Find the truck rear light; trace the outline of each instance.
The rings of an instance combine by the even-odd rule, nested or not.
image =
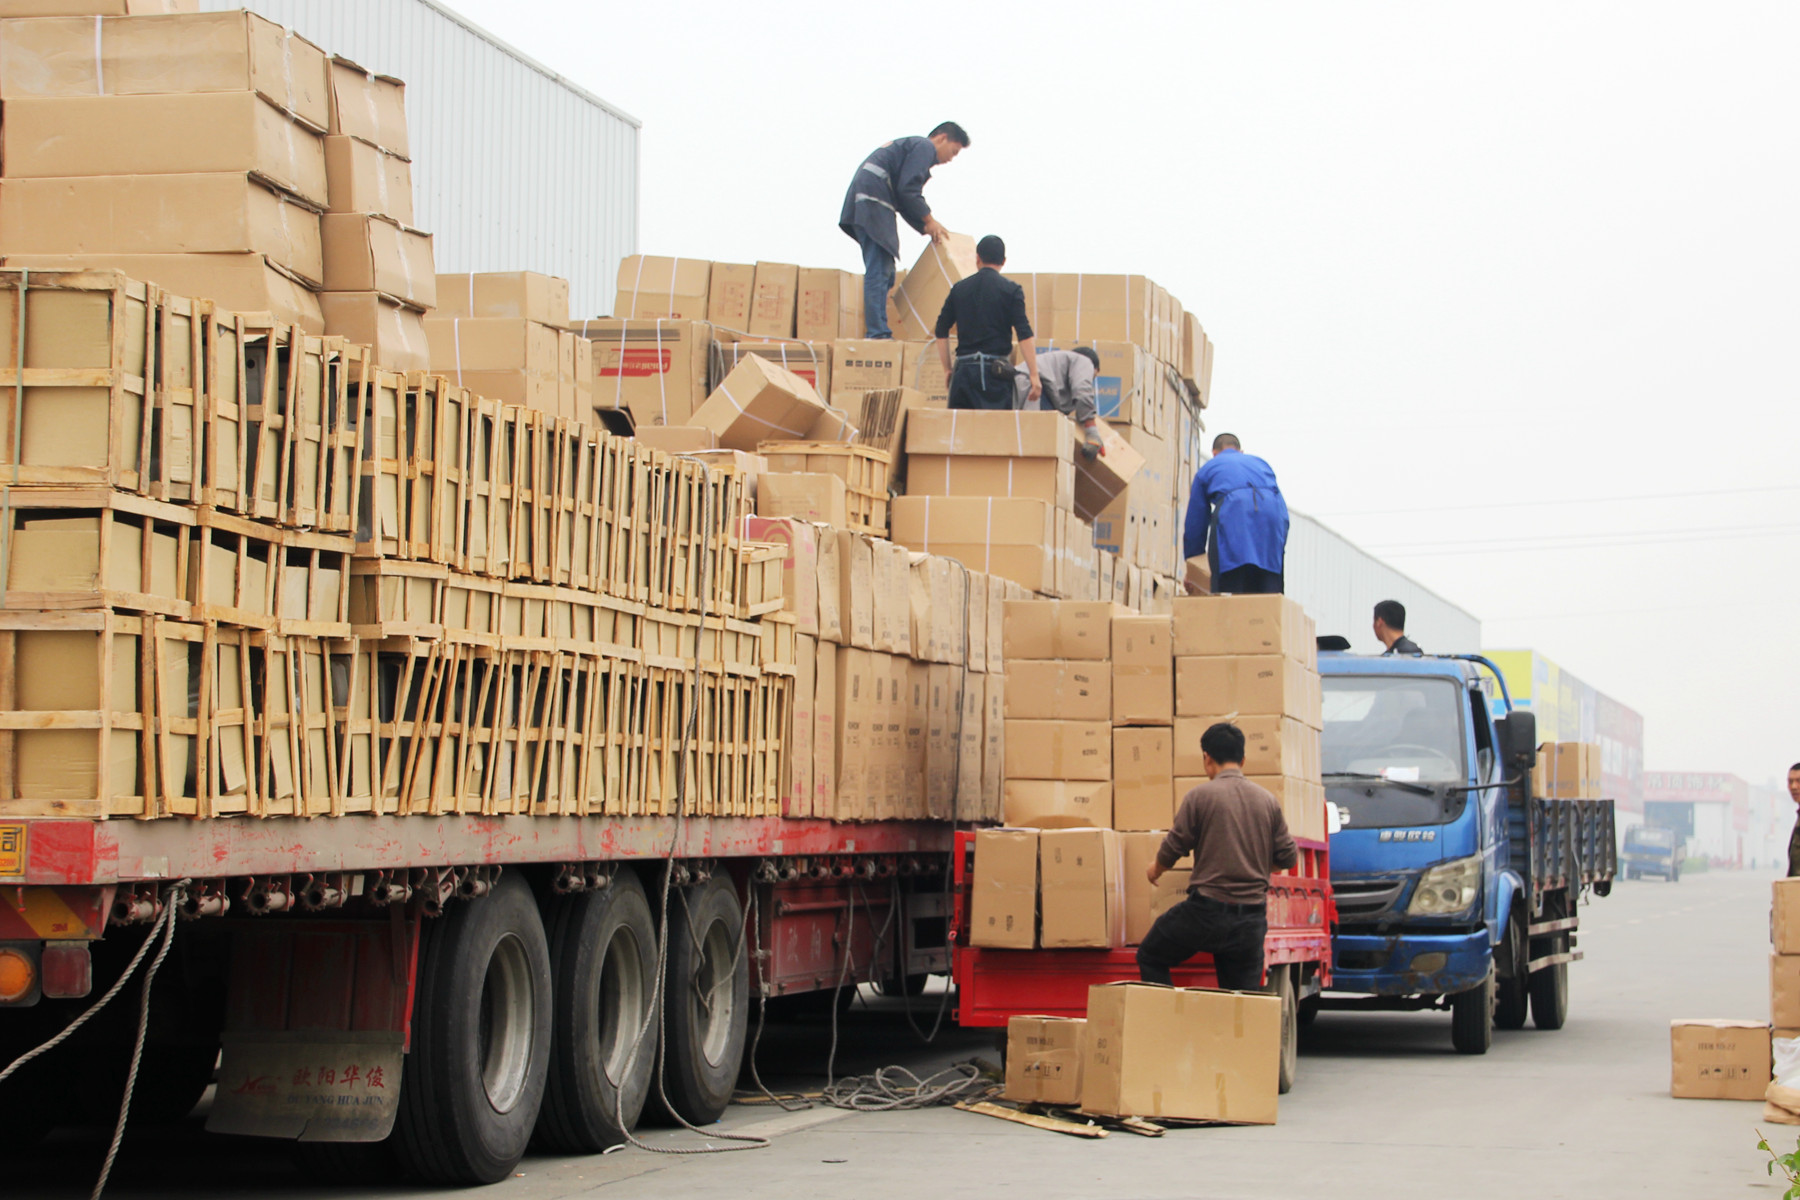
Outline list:
[[[0,943],[0,1005],[28,1006],[35,1003],[41,994],[38,958],[39,948],[37,943]]]
[[[43,995],[53,998],[80,998],[89,995],[92,989],[92,970],[90,948],[86,942],[52,942],[45,945],[41,955],[41,974]]]

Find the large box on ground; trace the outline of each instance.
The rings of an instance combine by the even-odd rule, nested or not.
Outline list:
[[[1007,1048],[1004,1096],[1007,1100],[1066,1106],[1079,1105],[1081,1096],[1081,1075],[1086,1019],[1048,1016],[1019,1015],[1009,1018],[1007,1029]]]
[[[1103,1115],[1177,1118],[1239,1124],[1274,1124],[1277,1118],[1281,1012],[1281,1000],[1268,995],[1121,983],[1091,987],[1089,995],[1087,1051],[1083,1068],[1083,1111]]]
[[[1771,1080],[1771,1033],[1767,1023],[1744,1020],[1671,1020],[1671,1094],[1672,1098],[1762,1100]]]

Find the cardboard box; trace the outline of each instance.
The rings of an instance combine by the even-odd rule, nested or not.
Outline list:
[[[1046,600],[1008,600],[1004,607],[1004,656],[1009,662],[1024,659],[1071,659],[1105,661],[1111,658],[1111,624],[1113,617],[1128,614],[1109,602],[1081,602]]]
[[[1328,836],[1324,786],[1316,779],[1305,779],[1288,776],[1254,775],[1246,778],[1270,793],[1280,805],[1291,836],[1324,843]],[[1189,788],[1205,780],[1177,778],[1177,803]]]
[[[334,135],[324,139],[328,211],[342,213],[372,213],[388,217],[404,225],[411,225],[415,219],[410,162],[370,144],[348,136]]]
[[[721,447],[754,451],[764,440],[806,440],[820,417],[827,414],[826,406],[810,384],[770,361],[754,356],[742,359],[686,423],[712,428],[718,435]]]
[[[926,397],[928,407],[942,411],[948,405],[949,379],[935,341],[909,341],[904,343],[905,349],[902,379],[903,386],[916,390]]]
[[[1800,955],[1800,878],[1774,880],[1772,887],[1772,940],[1775,953],[1785,955]]]
[[[1109,948],[1124,944],[1124,907],[1117,834],[1109,828],[1044,830],[1039,836],[1040,876],[1040,945],[1046,948]]]
[[[429,309],[436,305],[436,279],[431,235],[403,227],[385,218],[364,214],[327,214],[320,218],[324,253],[324,291],[377,291],[414,307]]]
[[[1007,497],[1039,500],[1060,509],[1073,504],[1074,468],[1070,461],[1048,458],[1018,458],[995,456],[908,454],[906,464],[905,494],[919,496]]]
[[[816,638],[819,634],[818,590],[817,586],[819,529],[805,520],[750,516],[745,519],[743,533],[746,540],[783,546],[785,553],[782,561],[784,610],[794,615],[797,635]]]
[[[816,646],[814,691],[813,768],[813,795],[812,816],[829,817],[835,813],[837,797],[836,789],[838,725],[836,704],[838,647],[822,640]]]
[[[1165,616],[1114,616],[1111,632],[1113,710],[1112,719],[1116,725],[1166,725],[1172,723],[1174,715],[1174,660],[1172,654],[1172,619]]]
[[[792,818],[812,817],[815,792],[814,774],[816,758],[813,740],[816,729],[815,701],[817,662],[817,643],[814,637],[797,633],[795,643],[795,674],[785,759],[787,771],[782,798],[781,815]]]
[[[693,321],[706,321],[709,308],[711,262],[704,260],[632,255],[622,260],[617,277],[617,294],[612,315],[617,319],[667,319]]]
[[[953,810],[947,816],[960,823],[978,820],[983,808],[983,773],[984,721],[988,676],[971,671],[964,671],[962,675],[961,715],[958,730],[958,769]]]
[[[296,125],[286,114],[248,91],[189,95],[100,96],[59,99],[24,98],[6,101],[2,154],[7,178],[39,178],[248,173],[321,209],[328,199],[323,140],[319,134]]]
[[[1036,411],[983,411],[926,409],[909,415],[906,446],[909,455],[946,455],[983,457],[1072,459],[1075,452],[1075,425],[1060,413]]]
[[[836,794],[830,816],[837,820],[857,820],[866,813],[872,783],[873,657],[868,650],[845,647],[837,655],[835,678]]]
[[[865,535],[839,529],[831,536],[836,548],[837,612],[842,631],[841,644],[866,649],[874,649],[873,589],[874,579],[872,539]]]
[[[906,549],[882,539],[874,539],[871,543],[873,570],[871,596],[876,647],[898,655],[913,657],[910,602],[911,555]]]
[[[892,340],[840,340],[832,344],[833,377],[831,398],[835,406],[844,407],[843,399],[861,396],[864,391],[899,388],[902,383],[902,364],[903,348],[899,342]]]
[[[0,99],[253,92],[314,130],[324,132],[330,119],[327,56],[318,46],[268,20],[246,12],[193,13],[156,20],[94,20],[94,15],[122,15],[135,6],[170,12],[169,5],[130,5],[117,2],[17,0],[0,9],[0,17],[26,16],[59,10],[80,15],[26,22],[10,21],[0,28]]]
[[[604,408],[622,408],[630,411],[638,427],[653,425],[690,426],[692,414],[706,399],[709,355],[713,337],[713,326],[696,321],[590,319],[577,323],[573,330],[593,343],[596,406]]]
[[[894,302],[900,321],[893,327],[895,338],[920,342],[934,338],[936,321],[954,284],[978,269],[975,239],[967,235],[951,233],[944,242],[930,241],[894,292]]]
[[[429,340],[433,369],[449,377],[460,386],[474,386],[465,376],[473,372],[524,371],[555,381],[559,373],[561,346],[556,328],[521,319],[445,317],[431,316],[424,319],[424,327]]]
[[[1110,672],[1104,664],[1086,660],[1014,660],[1008,666],[1013,686],[1006,716],[1015,719],[1110,721],[1112,705]]]
[[[1316,672],[1296,660],[1282,655],[1184,657],[1176,659],[1176,715],[1187,716],[1214,713],[1286,716],[1318,729],[1322,727],[1320,678]]]
[[[10,18],[29,17],[88,16],[138,16],[198,12],[198,0],[0,0],[0,17]]]
[[[0,244],[9,253],[52,254],[257,253],[315,286],[324,279],[319,215],[293,203],[291,199],[239,172],[226,174],[112,176],[0,180]]]
[[[437,317],[485,318],[526,320],[560,328],[569,324],[569,286],[566,280],[535,272],[502,272],[439,274],[436,279]]]
[[[375,364],[386,370],[398,372],[425,371],[432,369],[432,357],[424,319],[417,311],[402,306],[375,292],[331,292],[320,294],[319,301],[326,335],[342,337],[353,343],[369,347],[373,351]]]
[[[1055,564],[1053,515],[1058,511],[1039,501],[997,498],[984,499],[904,496],[894,499],[890,511],[893,540],[912,549],[953,558],[975,571],[1006,578],[1031,591],[1049,591]]]
[[[838,540],[840,532],[822,528],[819,532],[817,595],[821,641],[843,645],[845,632],[842,616],[841,580],[842,576],[842,551]]]
[[[711,430],[693,426],[680,426],[645,425],[637,429],[633,436],[643,445],[675,454],[696,453],[717,450],[717,437]]]
[[[1103,782],[1111,780],[1111,724],[1106,721],[1021,720],[1008,718],[1005,733],[1006,743],[1005,776],[1009,779],[1036,779]]]
[[[1770,964],[1771,992],[1771,1025],[1781,1028],[1800,1027],[1800,956],[1772,954]]]
[[[411,157],[405,113],[404,83],[395,77],[373,74],[346,58],[334,55],[330,70],[330,133],[355,137],[402,158]]]
[[[757,508],[760,517],[789,518],[840,527],[847,525],[847,491],[843,480],[831,474],[769,472],[759,478]]]
[[[1157,918],[1170,908],[1186,899],[1192,868],[1192,855],[1182,858],[1153,885],[1148,881],[1148,872],[1166,836],[1166,831],[1119,832],[1126,913],[1125,946],[1139,945]]]
[[[1067,1106],[1079,1105],[1081,1096],[1081,1067],[1085,1049],[1085,1019],[1047,1016],[1012,1016],[1008,1022],[1004,1098],[1012,1101]]]
[[[1671,1094],[1672,1098],[1746,1100],[1761,1101],[1771,1081],[1771,1035],[1769,1026],[1764,1022],[1724,1019],[1671,1021]]]
[[[798,275],[794,336],[807,341],[830,342],[839,336],[840,314],[846,294],[846,272],[833,269],[799,268]],[[855,291],[860,292],[860,280]],[[860,316],[860,303],[856,308]]]
[[[1036,830],[986,829],[976,831],[971,881],[970,942],[976,947],[1030,949],[1036,946],[1039,851],[1039,834]]]
[[[706,312],[707,319],[716,326],[739,333],[746,332],[749,327],[756,268],[751,264],[712,263],[711,267],[708,302]]]
[[[1320,733],[1287,717],[1239,715],[1228,719],[1244,733],[1246,744],[1244,771],[1246,775],[1282,775],[1317,779],[1321,773]],[[1174,771],[1175,776],[1198,776],[1204,774],[1200,738],[1209,726],[1229,718],[1216,715],[1191,717],[1178,715],[1173,726]]]
[[[1167,830],[1170,826],[1174,811],[1172,730],[1165,726],[1113,729],[1113,773],[1114,783],[1113,828],[1126,831]]]
[[[821,397],[830,395],[831,373],[830,343],[811,343],[790,339],[761,341],[740,340],[729,344],[716,343],[718,365],[715,373],[721,378],[731,370],[747,355],[756,355],[774,362],[810,383]]]
[[[1103,420],[1097,420],[1095,428],[1101,439],[1105,453],[1091,461],[1081,454],[1074,457],[1075,477],[1074,514],[1083,520],[1092,522],[1120,496],[1144,467],[1145,458]],[[1073,429],[1073,422],[1063,421]]]
[[[1173,640],[1177,657],[1233,655],[1237,656],[1282,654],[1316,670],[1316,644],[1313,624],[1297,601],[1282,595],[1237,595],[1231,596],[1177,597],[1174,603]]]
[[[980,572],[969,572],[965,581],[966,604],[964,610],[966,665],[970,671],[986,674],[989,670],[987,641],[988,619],[987,608],[989,592],[988,585],[989,577]]]
[[[183,296],[208,298],[229,311],[248,314],[267,313],[275,320],[300,326],[307,334],[323,335],[324,325],[318,298],[305,284],[257,254],[47,255],[7,254],[5,266],[35,270],[115,270]]]
[[[1236,1124],[1274,1124],[1278,1113],[1281,1001],[1269,995],[1120,983],[1092,987],[1089,994],[1087,1051],[1083,1069],[1083,1112],[1114,1116],[1168,1117]]]
[[[756,337],[791,338],[795,337],[795,317],[799,269],[796,265],[760,261],[756,264],[749,323],[746,332]]]
[[[1003,820],[1010,826],[1046,829],[1087,827],[1106,828],[1112,825],[1112,784],[1105,782],[1077,782],[1054,780],[1005,779],[1002,771]]]
[[[929,765],[930,689],[929,664],[897,658],[897,667],[903,667],[906,675],[904,686],[905,719],[906,802],[901,816],[912,819],[926,818],[931,809]]]

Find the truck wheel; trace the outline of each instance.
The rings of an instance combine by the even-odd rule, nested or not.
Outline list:
[[[1455,1050],[1461,1054],[1476,1055],[1485,1054],[1491,1046],[1494,1014],[1497,993],[1495,977],[1491,967],[1486,980],[1478,987],[1452,996],[1452,1039]]]
[[[1270,970],[1270,989],[1281,1002],[1280,1044],[1278,1094],[1288,1094],[1297,1075],[1298,1009],[1298,991],[1292,966],[1280,966]]]
[[[705,885],[678,890],[669,902],[664,1031],[664,1099],[673,1114],[695,1126],[717,1121],[728,1106],[738,1078],[748,1023],[748,957],[743,944],[743,912],[731,880],[717,875]]]
[[[1317,995],[1313,995],[1299,1001],[1297,1007],[1297,1023],[1300,1028],[1310,1027],[1315,1021],[1322,1008],[1322,999]]]
[[[1565,1023],[1568,1010],[1568,963],[1562,962],[1533,972],[1530,978],[1530,1003],[1534,1025],[1540,1030],[1552,1031],[1561,1029]],[[1554,940],[1554,952],[1561,953],[1567,950],[1566,935],[1557,935]]]
[[[656,970],[656,932],[648,899],[635,872],[619,871],[606,889],[554,898],[547,907],[555,995],[549,1074],[536,1134],[546,1147],[562,1153],[596,1153],[623,1142],[625,1131],[635,1126],[647,1096],[656,1061],[656,1029],[653,1022],[639,1045],[651,1008]]]
[[[1519,918],[1515,916],[1508,924],[1507,964],[1513,974],[1509,977],[1500,977],[1496,979],[1495,1027],[1504,1030],[1518,1030],[1524,1027],[1528,1014],[1528,987],[1525,968],[1528,940]]]
[[[508,1176],[524,1154],[536,1122],[545,1086],[551,1037],[550,961],[543,927],[532,892],[520,876],[508,872],[486,897],[453,904],[444,916],[423,924],[411,1048],[406,1058],[394,1136],[396,1152],[408,1172],[434,1185],[492,1184]]]

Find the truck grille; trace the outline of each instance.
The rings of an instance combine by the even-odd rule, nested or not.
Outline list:
[[[1341,921],[1357,921],[1370,919],[1388,911],[1399,898],[1405,886],[1405,880],[1369,880],[1365,881],[1333,881],[1332,888],[1339,915]]]

